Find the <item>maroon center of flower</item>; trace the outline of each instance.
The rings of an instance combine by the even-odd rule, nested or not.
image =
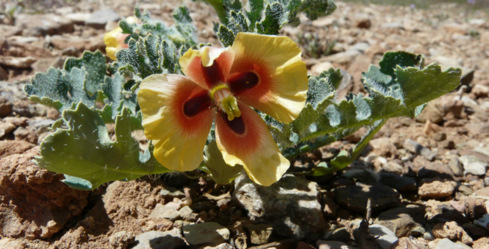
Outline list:
[[[189,117],[192,117],[198,114],[202,111],[207,109],[212,105],[211,100],[208,94],[206,93],[202,93],[204,94],[197,95],[189,99],[184,103],[183,110],[184,114]]]
[[[238,94],[243,91],[250,89],[257,85],[259,81],[259,77],[256,73],[249,71],[251,72],[247,72],[237,73],[231,76],[228,80],[228,85],[230,86],[231,90],[234,94]]]

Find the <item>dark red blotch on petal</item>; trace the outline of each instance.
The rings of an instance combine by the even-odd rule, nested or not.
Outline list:
[[[207,67],[202,66],[203,75],[207,84],[212,88],[212,87],[224,82],[224,76],[221,68],[217,60],[214,60],[213,64],[211,66]]]
[[[238,94],[243,91],[246,90],[250,89],[257,85],[259,82],[259,78],[257,74],[251,71],[247,72],[245,72],[237,73],[231,76],[228,80],[228,85],[230,86],[231,90],[234,94]]]
[[[184,113],[187,117],[192,117],[200,113],[201,111],[206,110],[211,106],[211,100],[208,94],[204,93],[190,98],[186,101],[185,102],[183,107]]]
[[[234,132],[239,135],[241,135],[245,133],[246,129],[245,124],[242,118],[243,117],[239,117],[235,118],[231,121],[228,120],[227,115],[227,114],[221,111],[220,113],[221,113],[220,117],[225,121],[227,126]]]

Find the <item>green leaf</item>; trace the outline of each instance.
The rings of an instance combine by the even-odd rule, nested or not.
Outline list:
[[[235,37],[235,35],[231,29],[221,24],[222,25],[215,26],[217,27],[217,31],[215,31],[218,38],[224,47],[227,47],[232,45],[234,41]]]
[[[178,61],[181,55],[191,47],[198,45],[195,33],[195,28],[190,17],[189,10],[185,7],[180,7],[174,10],[173,16],[175,23],[172,27],[159,20],[152,19],[148,13],[141,14],[137,8],[136,14],[142,23],[129,23],[124,20],[119,23],[124,33],[128,33],[128,48],[118,51],[116,55],[117,59],[116,63],[119,67],[119,70],[124,73],[131,73],[138,77],[134,79],[139,82],[141,80],[152,74],[170,73],[181,73]]]
[[[391,77],[395,77],[394,70],[395,68],[391,65],[396,65],[403,68],[406,67],[420,67],[420,63],[422,60],[422,56],[401,51],[399,52],[389,52],[385,53],[382,59],[379,63],[380,71],[384,74],[390,75]]]
[[[61,181],[63,182],[72,188],[80,190],[89,190],[93,189],[93,186],[91,182],[81,178],[75,177],[68,175],[64,175],[65,177],[65,179]]]
[[[261,13],[264,7],[264,3],[263,0],[251,0],[249,1],[250,11],[246,13],[248,18],[249,19],[251,24],[254,26],[254,23],[258,21],[260,19],[261,15]],[[255,27],[250,27],[253,28]]]
[[[296,156],[304,152],[312,150],[349,134],[364,126],[375,126],[376,123],[393,117],[406,116],[412,117],[421,111],[424,104],[445,94],[455,89],[460,83],[461,70],[452,68],[442,72],[440,66],[432,64],[423,69],[419,68],[420,57],[403,52],[387,53],[380,68],[371,65],[368,72],[363,74],[363,84],[370,96],[356,95],[351,95],[345,100],[338,102],[334,99],[335,91],[340,81],[339,73],[332,70],[324,73],[317,77],[309,77],[309,90],[306,105],[296,120],[289,124],[283,125],[278,125],[269,118],[265,119],[274,138],[284,153],[291,157]],[[386,74],[392,71],[393,75]]]
[[[35,75],[30,84],[25,85],[24,89],[30,100],[53,107],[59,110],[69,108],[75,103],[82,102],[89,106],[93,106],[94,102],[88,95],[84,88],[84,84],[87,72],[78,68],[74,68],[68,72],[59,70],[59,69],[50,68],[47,73],[39,73]]]
[[[256,23],[256,29],[258,33],[263,34],[278,34],[282,26],[287,23],[288,19],[287,18],[287,13],[283,5],[277,2],[271,4],[267,4],[264,17],[260,22]]]
[[[97,91],[101,89],[106,73],[106,59],[104,55],[99,51],[93,52],[87,51],[83,53],[82,58],[70,58],[65,61],[64,69],[69,72],[74,68],[84,69],[84,71],[89,72],[86,76],[84,84],[84,88],[90,98],[93,98]]]
[[[243,170],[243,168],[241,165],[231,166],[227,165],[224,160],[221,152],[218,148],[214,139],[204,148],[204,155],[205,153],[204,162],[205,166],[201,167],[208,172],[213,179],[217,184],[221,184],[223,185],[228,184],[234,180]]]
[[[82,57],[77,59],[72,57],[65,62],[64,70],[50,68],[47,73],[37,73],[30,83],[25,85],[24,89],[30,100],[53,107],[59,110],[70,108],[80,102],[90,107],[94,106],[95,102],[103,100],[106,97],[101,94],[107,82],[111,82],[113,79],[106,76],[107,71],[105,55],[98,51],[96,52],[84,52]]]
[[[297,9],[298,12],[304,12],[306,15],[310,20],[314,20],[322,16],[326,16],[332,14],[336,9],[336,5],[335,5],[333,0],[302,0],[300,4]],[[293,9],[291,6],[289,9]],[[295,1],[290,1],[293,2]]]
[[[169,171],[157,163],[153,157],[146,161],[140,161],[144,157],[140,151],[139,144],[131,136],[131,132],[138,127],[135,123],[129,110],[125,108],[115,121],[115,141],[111,140],[104,123],[98,112],[81,103],[73,110],[66,109],[62,115],[67,127],[66,129],[58,129],[44,140],[41,145],[41,157],[37,159],[38,164],[42,167],[52,171],[83,179],[90,182],[92,189],[97,187],[106,182],[117,180],[127,180],[136,179],[147,174],[161,174]],[[82,182],[78,185],[88,187],[89,185]],[[71,185],[76,185],[72,180],[68,179]]]
[[[128,49],[122,49],[116,53],[118,63],[122,66],[118,69],[122,72],[131,72],[137,75],[142,79],[146,78],[150,75],[163,73],[160,63],[159,50],[160,43],[161,41],[159,37],[150,34],[147,38],[140,38],[137,41],[133,39],[129,40]]]

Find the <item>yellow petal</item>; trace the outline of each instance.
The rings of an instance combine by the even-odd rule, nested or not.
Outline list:
[[[238,33],[231,49],[234,53],[234,62],[229,75],[237,74],[245,72],[253,72],[258,76],[259,80],[257,85],[251,88],[236,94],[243,102],[266,113],[281,122],[288,123],[296,119],[305,104],[308,86],[307,71],[305,64],[301,59],[301,51],[295,42],[289,38],[284,36],[273,36],[248,33]]]
[[[106,53],[109,58],[115,61],[116,60],[117,60],[116,56],[116,52],[119,50],[113,47],[107,47],[106,49]]]
[[[153,140],[155,148],[153,153],[156,159],[164,166],[170,169],[181,171],[189,171],[197,168],[203,159],[203,149],[211,127],[213,118],[213,112],[206,105],[210,105],[210,101],[206,102],[205,97],[209,98],[207,91],[196,84],[186,77],[179,75],[151,75],[142,81],[138,95],[138,100],[143,116],[143,125],[146,137]],[[194,99],[199,100],[203,106],[193,105],[191,112],[185,109],[185,104]],[[203,97],[201,101],[198,96]]]
[[[125,38],[129,35],[128,34],[124,34],[122,33],[122,29],[119,27],[109,32],[104,35],[104,42],[106,46],[106,52],[107,56],[113,60],[116,60],[116,52],[121,49],[127,47],[127,44],[124,43]]]
[[[198,50],[189,49],[185,54],[181,56],[179,62],[181,66],[183,73],[200,85],[205,88],[210,89],[214,86],[223,82],[227,75],[231,67],[233,59],[233,55],[228,48],[223,48],[203,47]]]
[[[281,155],[279,149],[269,132],[265,123],[258,114],[249,107],[240,103],[239,108],[241,112],[241,116],[230,121],[224,113],[217,114],[215,119],[216,125],[216,140],[218,148],[221,150],[224,161],[231,166],[238,165],[242,165],[245,169],[249,177],[255,182],[264,186],[268,186],[279,180],[289,167],[290,163],[286,158]]]

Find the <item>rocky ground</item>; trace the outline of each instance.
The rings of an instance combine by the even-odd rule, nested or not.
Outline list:
[[[268,188],[256,186],[245,177],[238,178],[232,186],[217,186],[206,178],[191,177],[178,173],[148,177],[135,181],[110,183],[91,192],[72,190],[61,182],[62,177],[38,167],[32,160],[40,154],[38,145],[50,131],[49,127],[59,116],[58,111],[27,101],[21,87],[37,72],[44,72],[50,67],[60,67],[68,56],[79,56],[85,50],[104,50],[103,35],[119,17],[131,15],[136,1],[72,1],[68,4],[54,1],[24,1],[25,8],[10,15],[0,14],[0,227],[0,248],[184,248],[190,245],[196,248],[414,248],[489,248],[489,80],[489,23],[487,11],[459,5],[435,4],[428,9],[358,4],[339,2],[337,11],[333,15],[311,22],[306,20],[298,27],[286,27],[283,32],[300,42],[311,74],[315,74],[333,66],[346,70],[347,90],[362,91],[359,83],[361,74],[372,63],[377,63],[385,51],[404,50],[425,55],[426,61],[464,68],[463,86],[459,90],[432,102],[416,120],[401,118],[389,121],[376,136],[359,160],[342,172],[318,178],[305,177],[300,173],[331,157],[341,149],[351,147],[360,137],[356,134],[295,160],[293,169],[280,182]],[[202,3],[188,2],[201,40],[217,44],[212,31],[212,22],[217,20],[213,11]],[[141,8],[170,23],[172,10],[178,6],[177,0],[154,3],[140,3]]]

